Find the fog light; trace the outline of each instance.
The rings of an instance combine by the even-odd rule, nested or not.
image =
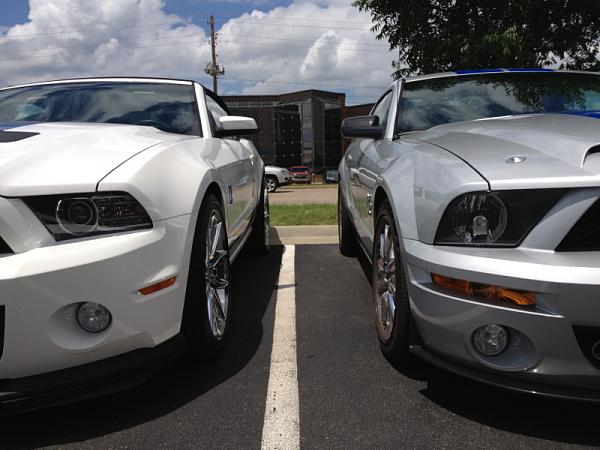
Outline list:
[[[111,324],[111,315],[107,308],[97,303],[91,302],[87,302],[80,305],[77,311],[77,320],[80,326],[86,331],[92,333],[98,333],[104,331]]]
[[[509,338],[507,330],[502,326],[495,324],[490,324],[477,329],[473,335],[473,345],[478,352],[486,356],[496,356],[503,352],[507,347]]]

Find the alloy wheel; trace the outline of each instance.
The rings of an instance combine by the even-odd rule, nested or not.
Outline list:
[[[230,293],[230,265],[223,220],[219,211],[215,210],[210,213],[206,235],[206,245],[205,274],[206,296],[208,314],[208,318],[212,334],[218,341],[222,338],[224,334],[228,316]]]
[[[374,295],[376,319],[376,323],[379,335],[383,342],[387,342],[390,338],[393,330],[396,307],[396,260],[394,240],[395,240],[393,228],[387,223],[380,227],[376,242],[376,248],[374,264]]]
[[[277,183],[276,182],[273,178],[267,178],[265,181],[267,191],[269,192],[273,192],[275,191],[277,187]]]

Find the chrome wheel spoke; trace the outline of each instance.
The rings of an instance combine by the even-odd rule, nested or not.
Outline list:
[[[386,314],[388,321],[389,326],[391,327],[392,326],[395,314],[395,297],[389,290],[386,296]]]
[[[211,282],[211,286],[215,289],[219,289],[221,290],[227,288],[229,285],[229,280],[225,278],[213,278]]]
[[[216,250],[214,254],[209,257],[208,266],[209,269],[214,269],[218,267],[223,263],[228,254],[228,252],[224,250]]]
[[[213,233],[212,244],[210,252],[211,256],[215,254],[217,250],[217,246],[218,246],[220,242],[221,234],[222,222],[219,222],[214,225],[213,229]]]

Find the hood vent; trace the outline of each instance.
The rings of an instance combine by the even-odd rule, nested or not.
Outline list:
[[[15,142],[34,136],[38,135],[39,133],[26,132],[8,131],[0,131],[0,143],[6,143]]]
[[[583,163],[585,163],[585,160],[590,156],[594,154],[600,153],[600,143],[599,145],[595,145],[589,148],[586,152],[583,159]]]

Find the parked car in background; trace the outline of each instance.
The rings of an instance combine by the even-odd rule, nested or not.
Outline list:
[[[268,248],[268,205],[263,185],[264,164],[252,143],[243,137],[256,131],[254,119],[230,116],[221,99],[195,82],[163,79],[121,78],[97,78],[30,84],[0,90],[0,340],[4,347],[0,362],[0,406],[28,409],[39,402],[55,404],[130,387],[151,375],[157,368],[186,351],[189,358],[197,360],[216,358],[223,350],[231,329],[231,263],[245,246],[263,254]]]
[[[312,174],[310,168],[306,166],[294,166],[289,168],[289,172],[291,177],[291,183],[301,183],[312,184]]]
[[[290,182],[290,174],[288,170],[284,168],[274,166],[266,165],[265,168],[265,185],[269,193],[275,192],[279,186],[287,186]]]
[[[339,170],[336,168],[327,168],[323,170],[324,176],[324,182],[328,184],[329,183],[338,183],[339,181]]]
[[[600,400],[600,125],[600,74],[545,70],[498,69],[421,76],[393,83],[368,116],[346,119],[342,126],[344,137],[354,139],[340,164],[339,213],[340,250],[348,256],[362,249],[372,262],[373,310],[381,351],[394,364],[407,364],[411,353],[452,372],[505,388],[560,397]]]

